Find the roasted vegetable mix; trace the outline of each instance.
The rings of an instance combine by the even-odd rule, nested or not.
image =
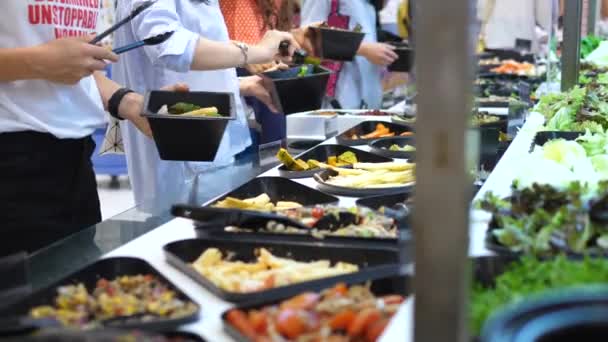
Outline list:
[[[277,154],[277,158],[289,171],[303,171],[323,168],[327,168],[330,166],[335,166],[339,167],[344,166],[348,166],[357,163],[358,161],[356,154],[352,151],[348,151],[336,156],[329,156],[327,160],[322,162],[312,159],[305,161],[300,159],[296,159],[285,149],[281,148]]]
[[[396,135],[396,133],[391,131],[390,128],[381,123],[378,123],[375,128],[375,130],[369,133],[361,135],[352,134],[348,137],[353,140],[366,139],[372,139],[388,137],[392,137]],[[413,136],[413,132],[402,132],[399,136]]]
[[[521,252],[539,255],[548,255],[560,252],[605,254],[608,250],[608,182],[599,182],[596,189],[591,190],[591,186],[577,182],[572,182],[566,190],[560,190],[549,185],[534,184],[530,187],[520,189],[514,183],[512,195],[506,199],[499,198],[488,192],[479,204],[482,209],[489,211],[494,215],[488,233],[498,244],[508,248],[511,252]]]
[[[400,295],[388,295],[380,297],[375,296],[367,286],[353,286],[349,288],[343,284],[339,284],[332,288],[327,289],[320,293],[307,292],[281,302],[275,305],[245,311],[237,309],[230,310],[226,315],[226,320],[245,337],[250,341],[376,341],[381,335],[392,317],[404,301],[404,297]]]
[[[523,303],[529,296],[541,293],[546,290],[557,289],[563,289],[576,286],[590,286],[608,283],[608,260],[601,258],[586,258],[582,260],[571,260],[561,255],[553,259],[541,261],[531,257],[525,257],[507,266],[507,270],[495,278],[494,286],[485,286],[476,282],[471,293],[470,310],[470,327],[472,335],[479,335],[484,322],[493,314],[508,304]]]
[[[176,293],[165,284],[152,275],[137,275],[133,276],[124,276],[111,280],[99,279],[94,289],[90,291],[81,283],[74,285],[62,286],[57,289],[58,293],[53,304],[32,308],[29,314],[34,318],[54,318],[61,322],[64,326],[82,328],[90,328],[99,325],[102,321],[123,316],[142,315],[141,319],[168,318],[179,318],[193,314],[197,309],[196,304],[179,299]]]

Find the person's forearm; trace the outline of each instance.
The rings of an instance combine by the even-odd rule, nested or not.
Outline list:
[[[119,115],[124,118],[128,119],[131,115],[140,113],[143,106],[143,102],[144,100],[142,95],[135,93],[128,93],[122,100],[119,106]],[[94,75],[103,103],[104,109],[108,110],[108,103],[113,94],[122,87],[122,86],[108,78],[100,72],[96,72]]]
[[[206,39],[201,37],[196,44],[191,67],[192,70],[212,70],[230,68],[241,66],[244,64],[245,60],[241,49],[231,42],[219,42]],[[248,53],[247,64],[257,64],[270,62],[264,55],[260,48],[249,44]]]
[[[35,79],[40,77],[37,73],[32,61],[32,56],[39,53],[36,47],[28,47],[24,48],[0,48],[0,82],[10,82],[18,80]]]

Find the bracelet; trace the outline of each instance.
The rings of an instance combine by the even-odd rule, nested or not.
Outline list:
[[[248,54],[249,46],[246,44],[242,42],[233,41],[233,44],[239,48],[240,49],[244,59],[244,61],[241,67],[245,67],[248,63]]]
[[[120,117],[119,113],[118,112],[120,104],[122,100],[127,94],[135,92],[133,90],[126,88],[122,88],[118,90],[111,96],[111,97],[108,102],[108,110],[111,116],[118,120],[124,120],[124,118]]]

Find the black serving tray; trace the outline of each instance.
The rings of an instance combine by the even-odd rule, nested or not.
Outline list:
[[[476,100],[475,102],[478,107],[485,108],[508,108],[510,104],[510,101],[480,101]]]
[[[355,197],[364,197],[384,195],[404,193],[408,193],[413,192],[414,184],[406,185],[397,187],[375,188],[368,188],[360,189],[343,187],[329,184],[326,182],[328,178],[337,174],[337,172],[332,170],[324,170],[314,175],[314,178],[317,182],[317,187],[322,191],[340,196]]]
[[[364,121],[338,135],[336,138],[337,143],[341,145],[351,146],[364,145],[378,139],[379,138],[363,139],[358,139],[354,140],[349,138],[354,134],[359,136],[371,133],[375,130],[377,124],[382,124],[388,128],[397,136],[404,132],[415,132],[412,126],[392,122],[378,121]]]
[[[328,80],[331,73],[330,71],[319,66],[308,65],[313,71],[305,76],[298,77],[297,72],[300,67],[294,67],[284,71],[275,71],[268,73],[263,73],[265,84],[270,91],[272,99],[280,113],[289,114],[315,110],[321,108]]]
[[[386,157],[393,158],[408,159],[409,162],[413,162],[415,159],[415,151],[408,152],[404,151],[392,151],[388,149],[394,144],[401,146],[408,145],[415,146],[415,137],[391,137],[389,138],[383,138],[376,140],[372,141],[369,145],[372,152]]]
[[[355,153],[359,162],[366,162],[375,163],[392,161],[393,159],[350,147],[341,145],[329,145],[319,145],[294,157],[296,159],[301,159],[305,161],[312,159],[322,162],[326,162],[329,156],[337,156],[348,151]],[[280,176],[291,179],[313,177],[314,174],[319,172],[321,170],[317,169],[302,171],[290,171],[282,164],[278,169]]]
[[[236,107],[233,93],[150,91],[145,95],[144,116],[148,118],[156,145],[161,159],[165,160],[188,161],[214,161],[217,152],[228,123],[236,118]],[[179,102],[191,103],[204,107],[216,106],[220,114],[228,116],[225,117],[191,117],[175,115],[161,114],[156,114],[164,104],[170,106]]]
[[[399,294],[405,296],[409,296],[413,291],[413,286],[412,281],[408,275],[383,278],[371,282],[371,290],[375,295],[380,296],[394,294]],[[232,309],[229,309],[222,314],[222,318],[224,329],[235,341],[242,342],[252,342],[247,337],[242,334],[228,322],[226,316]],[[236,308],[236,309],[245,311],[262,309],[264,307],[279,304],[283,300],[289,298],[287,297],[278,300],[266,301],[257,301],[254,303],[245,304]],[[325,289],[330,288],[336,284],[332,285],[308,289],[308,291],[315,291],[319,292]]]
[[[395,47],[395,52],[398,56],[397,60],[388,66],[388,71],[405,72],[409,72],[414,64],[414,51],[407,43],[403,42],[392,42],[388,43]]]
[[[400,193],[396,194],[375,196],[358,199],[355,205],[367,207],[376,210],[378,210],[383,207],[392,207],[399,203],[404,203],[408,201],[412,197],[413,193]]]
[[[327,59],[339,61],[352,61],[354,58],[365,35],[363,32],[357,32],[345,30],[328,28],[329,27],[321,27],[309,26],[312,36],[312,40],[314,47],[316,56],[322,59]]]
[[[261,194],[266,193],[274,204],[279,201],[290,201],[297,202],[305,206],[310,206],[320,204],[330,204],[337,203],[340,199],[282,177],[258,177],[232,191],[206,203],[205,206],[210,206],[228,197],[233,197],[241,199],[255,197]]]
[[[180,299],[196,303],[176,286],[166,278],[157,270],[144,260],[130,257],[114,257],[100,260],[27,297],[23,300],[2,311],[0,314],[4,316],[28,316],[31,308],[41,305],[47,305],[52,303],[57,294],[57,288],[61,286],[72,284],[82,283],[90,290],[95,287],[96,282],[101,278],[105,278],[109,280],[121,276],[129,275],[148,274],[155,276],[174,290]],[[165,318],[151,319],[148,321],[132,321],[116,323],[115,328],[120,329],[138,329],[161,332],[172,331],[181,325],[196,321],[198,316],[200,309],[196,312],[189,316],[173,319]]]
[[[189,276],[196,282],[218,297],[230,302],[241,302],[257,300],[270,301],[295,295],[303,291],[330,286],[338,282],[350,284],[401,274],[399,251],[390,249],[353,247],[322,243],[291,243],[275,241],[266,241],[262,239],[255,241],[241,241],[229,239],[213,238],[192,239],[173,242],[163,247],[168,262]],[[197,272],[191,264],[208,248],[218,248],[225,255],[231,251],[234,260],[251,261],[255,260],[255,251],[262,247],[279,257],[288,257],[300,261],[329,260],[334,264],[339,261],[352,263],[359,266],[359,271],[355,273],[314,280],[267,290],[248,293],[229,292],[222,289]]]
[[[536,133],[531,146],[530,151],[532,151],[536,145],[540,146],[544,146],[544,144],[551,140],[558,139],[571,140],[575,140],[579,137],[585,134],[584,132],[568,131],[541,131]]]
[[[26,336],[20,336],[12,338],[7,338],[6,341],[33,342],[66,341],[76,342],[95,341],[150,341],[164,341],[166,340],[176,342],[206,342],[203,338],[193,333],[176,331],[176,332],[151,333],[134,330],[107,329],[91,331],[78,331],[63,329],[54,329],[52,330],[45,330],[39,333]]]

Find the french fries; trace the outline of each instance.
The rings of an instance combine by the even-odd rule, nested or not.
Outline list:
[[[329,178],[326,183],[337,186],[352,188],[371,188],[394,187],[403,186],[414,182],[415,178],[414,174],[415,164],[407,163],[387,162],[389,163],[357,163],[353,165],[354,169],[338,168],[330,168],[339,174]]]
[[[276,204],[272,203],[270,197],[265,193],[256,197],[245,199],[240,199],[232,197],[228,197],[224,200],[220,201],[213,205],[215,207],[247,210],[266,211],[277,211],[298,208],[302,207],[301,203],[286,201],[278,201]]]

